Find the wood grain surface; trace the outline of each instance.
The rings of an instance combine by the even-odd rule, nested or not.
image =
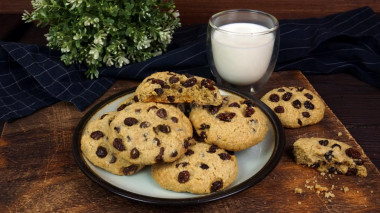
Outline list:
[[[30,116],[5,124],[0,142],[0,187],[2,191],[0,195],[0,210],[7,212],[55,212],[59,211],[76,212],[123,212],[127,211],[140,212],[177,212],[179,207],[160,206],[141,203],[117,196],[107,191],[91,181],[82,173],[74,161],[71,149],[72,138],[74,130],[79,121],[86,112],[78,112],[72,104],[61,102],[43,109]],[[343,141],[361,150],[359,145],[331,110],[328,106],[324,119],[317,125],[295,129],[286,129],[286,150],[276,168],[261,182],[245,191],[224,199],[209,203],[199,205],[180,207],[182,212],[208,212],[213,211],[226,212],[239,211],[243,212],[262,211],[307,211],[330,212],[380,211],[380,172],[365,155],[365,162],[369,175],[365,178],[341,175],[327,176],[322,176],[315,170],[296,165],[290,152],[291,145],[298,137],[325,137]],[[302,86],[314,90],[302,73],[298,71],[275,72],[263,92],[279,86]],[[138,82],[123,80],[118,80],[95,104],[109,96],[125,89],[136,86]],[[317,183],[330,189],[334,185],[333,193],[335,197],[328,199],[312,190],[306,189],[305,185],[313,185]],[[300,194],[293,193],[295,188],[301,188],[304,192]],[[341,190],[344,186],[350,189],[346,193]],[[343,132],[340,137],[337,132]]]

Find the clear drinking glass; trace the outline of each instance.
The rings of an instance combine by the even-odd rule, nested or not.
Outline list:
[[[218,84],[225,84],[242,89],[254,94],[266,83],[274,69],[277,59],[279,47],[279,25],[277,19],[273,16],[265,12],[247,9],[237,9],[224,11],[214,14],[209,20],[207,34],[207,38],[208,60],[213,74]]]

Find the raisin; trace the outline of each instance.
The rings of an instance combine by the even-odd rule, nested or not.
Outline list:
[[[99,131],[95,131],[91,133],[90,136],[92,139],[97,140],[98,140],[104,136],[103,132]]]
[[[113,142],[113,146],[118,150],[120,151],[124,151],[125,149],[123,142],[121,138],[115,138]]]
[[[99,158],[103,158],[106,157],[108,153],[107,152],[106,148],[101,146],[100,145],[97,149],[96,154]]]
[[[346,155],[354,159],[360,159],[361,155],[359,151],[353,148],[349,148],[345,150]]]
[[[136,148],[133,148],[130,153],[130,157],[133,159],[137,159],[138,158],[140,153],[139,152]]]
[[[197,79],[195,78],[189,78],[189,79],[181,83],[183,85],[181,86],[187,87],[191,87],[195,85],[197,81]]]
[[[308,93],[304,94],[304,96],[308,98],[310,100],[314,99],[313,98],[313,95],[312,95]]]
[[[184,73],[184,75],[188,78],[194,77],[195,76],[188,73]]]
[[[210,149],[206,152],[212,153],[215,153],[218,148],[219,147],[215,145],[212,145],[208,148]]]
[[[188,149],[185,153],[186,156],[190,156],[190,155],[194,154],[194,151],[190,149]]]
[[[253,107],[247,107],[245,111],[245,117],[249,117],[252,116],[255,112],[255,111]]]
[[[358,170],[355,168],[348,168],[347,172],[346,173],[347,176],[355,176],[357,174]]]
[[[291,99],[292,95],[292,93],[288,92],[287,92],[283,94],[282,99],[282,100],[287,101],[289,101]]]
[[[125,167],[123,170],[123,174],[128,175],[129,175],[133,174],[137,171],[138,167],[137,165],[130,165],[132,166]]]
[[[207,138],[207,135],[205,131],[201,131],[200,135],[199,135],[203,140]]]
[[[127,105],[125,104],[120,105],[117,109],[117,111],[120,111],[124,109]]]
[[[319,144],[323,146],[327,146],[329,142],[328,140],[321,140],[320,139]]]
[[[160,146],[160,140],[158,138],[154,138],[153,141],[153,143],[156,143],[158,145],[156,146]]]
[[[176,164],[176,168],[179,168],[177,167],[182,166],[182,168],[186,167],[189,163],[185,162],[180,162],[182,163],[178,163]]]
[[[157,109],[156,115],[161,118],[166,118],[167,117],[167,113],[165,109],[161,108],[158,110]]]
[[[175,96],[167,96],[168,101],[171,103],[173,103],[175,100]]]
[[[185,139],[184,142],[184,147],[186,150],[189,146],[189,140],[192,138],[187,138],[189,139]]]
[[[297,121],[300,126],[302,126],[302,122],[299,118]]]
[[[141,111],[141,109],[135,109],[135,113],[140,113]]]
[[[220,179],[220,181],[216,181],[212,183],[210,190],[211,192],[215,192],[222,188],[223,187],[223,183]]]
[[[231,155],[235,155],[235,152],[233,151],[226,150],[227,153]]]
[[[209,107],[208,105],[208,111],[213,115],[217,113],[221,107],[223,105],[215,106],[210,105]]]
[[[178,123],[178,118],[174,117],[171,117],[171,119],[174,123]]]
[[[158,162],[162,162],[163,161],[164,149],[165,151],[164,147],[161,147],[160,150],[159,154],[155,157],[155,160],[158,164]]]
[[[246,104],[248,108],[249,107],[254,107],[255,106],[253,102],[254,101],[249,100],[245,100],[244,102],[243,100],[243,104]]]
[[[317,168],[321,165],[319,163],[315,163],[310,166],[313,168]]]
[[[333,149],[335,147],[339,147],[340,151],[341,150],[341,146],[338,144],[334,144],[330,147]]]
[[[104,114],[100,117],[100,121],[101,120],[106,116],[109,114]]]
[[[328,152],[324,154],[324,156],[327,161],[331,161],[333,156],[332,153],[334,151],[331,150],[329,151]]]
[[[292,102],[293,107],[297,109],[300,109],[302,104],[301,103],[299,100],[296,100]]]
[[[278,106],[274,108],[274,111],[277,113],[284,113],[284,107],[282,106]]]
[[[211,79],[203,79],[201,82],[201,86],[207,88],[209,90],[215,90],[214,83]]]
[[[148,112],[151,110],[158,109],[156,106],[152,106],[148,108],[147,111]]]
[[[304,87],[299,87],[296,89],[300,92],[302,92],[304,89]]]
[[[167,134],[171,132],[171,130],[170,126],[163,124],[161,124],[156,127],[156,128],[163,133],[166,133]]]
[[[138,123],[138,120],[135,118],[131,117],[127,117],[126,119],[125,117],[124,124],[128,126],[132,126]]]
[[[334,167],[330,167],[328,170],[329,173],[333,173],[337,171],[338,170]]]
[[[141,128],[146,128],[150,126],[152,124],[148,123],[150,122],[145,121],[141,122],[140,127]]]
[[[139,100],[137,96],[134,96],[133,99],[135,102],[139,102]]]
[[[162,87],[166,86],[165,85],[165,82],[163,80],[159,79],[152,79],[152,84],[158,84]]]
[[[210,125],[203,123],[200,125],[200,130],[203,130],[211,128],[210,127]]]
[[[131,140],[130,136],[127,136],[126,138],[129,143]]]
[[[272,102],[277,102],[281,99],[280,98],[277,94],[272,94],[269,96],[269,100]]]
[[[231,156],[227,153],[222,153],[218,154],[221,159],[224,160],[230,160],[231,158]]]
[[[117,159],[115,156],[112,156],[111,160],[108,162],[111,164],[115,163]]]
[[[226,113],[221,113],[216,116],[219,120],[226,122],[230,122],[235,116],[237,114],[230,112],[224,112]]]
[[[203,170],[207,170],[209,167],[207,164],[201,163],[200,168],[205,169]]]
[[[309,101],[305,101],[304,104],[305,108],[308,109],[313,110],[314,109],[314,105]]]
[[[280,92],[285,92],[285,89],[281,88],[276,91]]]
[[[309,118],[310,117],[310,113],[308,112],[302,112],[303,117]]]
[[[179,80],[179,78],[175,76],[171,76],[169,79],[169,83],[173,84],[178,82]]]
[[[175,157],[179,154],[177,153],[179,152],[175,151],[171,153],[171,157]]]
[[[182,87],[181,89],[180,87],[178,90],[179,93],[182,93],[183,91]]]
[[[240,108],[240,105],[236,102],[232,102],[234,103],[229,104],[229,107],[235,107]]]
[[[154,91],[155,91],[157,95],[162,95],[164,92],[162,88],[155,88]]]
[[[354,161],[356,165],[360,165],[359,166],[364,164],[364,161],[360,159],[355,161]]]
[[[178,176],[178,182],[181,183],[186,183],[188,180],[189,182],[190,174],[188,171],[183,171],[179,173]]]

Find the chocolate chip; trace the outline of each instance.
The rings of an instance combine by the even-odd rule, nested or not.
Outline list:
[[[156,146],[160,146],[160,140],[158,138],[154,138],[153,141],[153,143],[156,143],[158,145]]]
[[[210,149],[206,152],[211,153],[215,153],[218,148],[218,146],[214,145],[212,145],[208,148]]]
[[[308,112],[302,112],[303,117],[309,118],[310,117],[310,113]]]
[[[335,143],[336,144],[334,144],[330,147],[333,149],[334,147],[338,147],[341,151],[341,146],[340,145]]]
[[[158,109],[158,107],[154,106],[152,106],[148,108],[147,111],[148,112],[151,110]]]
[[[218,154],[221,159],[224,160],[230,160],[231,158],[231,156],[227,153],[222,153]]]
[[[274,111],[277,113],[284,113],[284,107],[282,106],[278,106],[274,108]]]
[[[161,147],[160,150],[159,154],[155,157],[155,161],[158,163],[163,161],[164,149],[165,151],[164,147]]]
[[[181,83],[184,87],[191,87],[195,85],[197,81],[197,79],[195,78],[190,78],[185,81]]]
[[[269,100],[272,102],[277,102],[281,99],[280,98],[277,94],[272,94],[269,96]]]
[[[190,163],[186,162],[180,162],[182,163],[178,163],[175,165],[177,169],[179,166],[182,166],[183,169],[185,167]]]
[[[155,91],[157,95],[162,95],[164,92],[162,88],[155,88],[154,91]]]
[[[234,103],[229,104],[229,107],[235,107],[240,108],[240,105],[236,102],[232,102]]]
[[[108,162],[111,164],[115,163],[117,159],[115,156],[112,156],[111,160]]]
[[[106,116],[109,114],[104,114],[100,117],[100,121],[101,120]]]
[[[329,151],[328,152],[324,154],[324,156],[327,161],[331,161],[333,156],[332,153],[334,151],[331,150]]]
[[[329,142],[328,140],[319,140],[319,144],[323,146],[327,146]]]
[[[346,155],[354,159],[360,159],[361,155],[359,151],[353,148],[349,148],[345,150]]]
[[[106,157],[108,153],[107,152],[106,148],[101,146],[100,145],[97,149],[96,154],[99,158],[103,158]]]
[[[190,155],[194,154],[194,151],[190,149],[188,149],[185,153],[186,156],[190,156]]]
[[[138,120],[135,118],[131,117],[127,117],[126,119],[125,117],[124,124],[128,126],[132,126],[138,123]]]
[[[209,90],[215,90],[214,84],[216,84],[210,79],[203,79],[201,82],[201,86],[207,88]]]
[[[175,100],[175,96],[167,96],[168,101],[171,103],[173,103]]]
[[[140,153],[139,152],[136,148],[133,148],[130,153],[130,157],[133,159],[137,159],[138,158]]]
[[[188,180],[189,182],[190,174],[188,171],[183,171],[179,173],[178,176],[178,182],[181,183],[186,183]]]
[[[210,127],[210,125],[203,123],[200,125],[200,130],[203,130],[211,128]]]
[[[216,181],[212,183],[210,190],[211,192],[215,192],[222,188],[223,187],[223,183],[220,179],[220,181]]]
[[[305,93],[304,96],[308,98],[310,100],[314,99],[313,98],[313,95],[309,94],[310,93]]]
[[[161,124],[157,126],[156,129],[158,130],[163,133],[166,133],[167,134],[171,132],[171,130],[170,126],[163,124]],[[155,129],[156,134],[157,132]]]
[[[98,140],[104,136],[103,132],[99,131],[95,131],[91,133],[90,136],[92,139],[97,140]]]
[[[292,95],[292,93],[288,92],[287,92],[283,94],[282,99],[282,100],[287,101],[289,101],[291,99]]]
[[[203,170],[207,170],[209,167],[207,164],[201,163],[200,168],[205,169]]]
[[[127,105],[125,104],[121,104],[117,109],[117,111],[120,111],[124,109]]]
[[[247,107],[245,111],[245,117],[249,117],[252,116],[255,112],[255,111],[253,107]]]
[[[157,110],[156,115],[161,118],[166,118],[167,117],[167,113],[165,109],[163,108],[159,108],[161,109]]]
[[[115,138],[113,142],[113,146],[118,150],[120,151],[124,151],[125,149],[125,147],[121,138]]]
[[[169,83],[173,84],[178,82],[179,80],[179,78],[175,76],[171,76],[169,79]]]
[[[174,123],[178,123],[178,118],[174,117],[171,117],[171,119]]]
[[[219,120],[226,122],[230,122],[235,116],[236,114],[232,112],[223,112],[225,113],[221,113],[216,116]]]
[[[137,171],[138,167],[137,165],[130,165],[132,166],[125,167],[123,170],[123,174],[128,175],[129,175],[133,174]]]
[[[179,154],[177,153],[179,152],[175,151],[171,153],[171,157],[175,157]]]
[[[292,102],[293,107],[297,109],[300,109],[302,105],[300,101],[298,100],[296,100]]]
[[[146,121],[143,121],[142,123],[141,121],[140,128],[146,128],[152,125],[148,122]]]
[[[299,118],[297,121],[297,123],[301,126],[302,126],[302,122]]]
[[[305,101],[304,103],[304,107],[307,109],[313,110],[314,109],[314,105],[309,101]]]
[[[355,168],[348,168],[347,172],[346,173],[347,176],[355,176],[357,174],[358,170]]]

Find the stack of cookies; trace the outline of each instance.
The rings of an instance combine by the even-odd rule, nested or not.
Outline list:
[[[268,130],[267,119],[263,112],[250,100],[246,100],[237,96],[222,96],[212,80],[199,77],[168,72],[157,72],[143,80],[133,96],[123,101],[114,112],[109,112],[100,116],[87,124],[82,136],[81,147],[84,156],[95,165],[117,175],[133,175],[146,166],[150,166],[152,176],[157,183],[164,188],[172,191],[202,194],[219,191],[227,187],[236,179],[238,172],[238,163],[233,151],[240,151],[260,143],[264,138]]]

